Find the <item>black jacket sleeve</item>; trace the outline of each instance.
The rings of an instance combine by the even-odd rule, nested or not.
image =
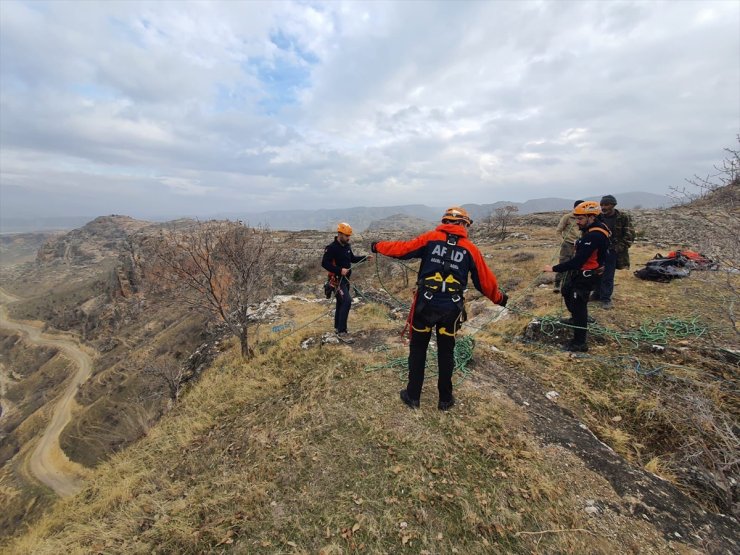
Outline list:
[[[335,257],[333,252],[333,244],[326,247],[323,255],[321,264],[323,268],[329,272],[337,275],[341,275],[341,268],[340,268],[334,264]]]
[[[368,257],[366,256],[355,256],[354,253],[351,253],[351,261],[354,265],[354,263],[358,263],[363,261]]]
[[[588,233],[581,238],[579,245],[573,258],[560,264],[553,266],[553,272],[562,272],[581,269],[584,264],[595,250],[600,249],[606,250],[609,245],[609,240],[603,233],[594,231]]]

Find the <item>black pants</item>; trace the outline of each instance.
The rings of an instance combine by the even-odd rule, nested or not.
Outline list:
[[[454,357],[455,335],[461,323],[459,318],[461,311],[455,304],[449,306],[437,307],[428,304],[420,310],[415,310],[413,319],[408,363],[409,371],[407,390],[409,397],[414,400],[420,399],[424,379],[427,350],[430,341],[432,329],[436,327],[436,334],[438,353],[438,388],[440,401],[447,402],[452,399],[452,376],[454,368]]]
[[[598,282],[595,276],[586,277],[579,271],[570,271],[566,277],[563,283],[561,290],[567,308],[572,315],[574,330],[573,343],[579,345],[584,345],[587,341],[588,309],[588,303],[591,292]]]
[[[336,302],[334,325],[336,332],[347,332],[347,323],[352,301],[350,293],[350,283],[345,279],[341,279],[339,287],[335,290]]]

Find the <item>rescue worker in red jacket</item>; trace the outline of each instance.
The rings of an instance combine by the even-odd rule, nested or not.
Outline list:
[[[464,302],[463,295],[470,274],[476,288],[497,305],[505,306],[508,299],[507,295],[499,289],[496,277],[486,264],[479,250],[467,237],[472,220],[464,209],[451,206],[443,215],[441,225],[409,241],[394,241],[372,242],[371,251],[399,259],[421,258],[414,303],[410,313],[411,331],[408,386],[400,392],[401,400],[411,408],[419,408],[424,377],[427,351],[432,329],[436,328],[439,374],[438,378],[439,410],[447,410],[454,405],[452,378],[454,363],[455,335],[461,325]]]
[[[575,253],[571,259],[554,266],[545,266],[542,271],[551,272],[567,272],[560,289],[566,305],[573,318],[565,322],[574,326],[573,339],[563,349],[573,352],[587,352],[588,303],[591,292],[598,283],[604,267],[610,244],[610,233],[606,225],[600,220],[601,208],[596,201],[587,201],[579,204],[572,211],[582,235],[575,243]]]

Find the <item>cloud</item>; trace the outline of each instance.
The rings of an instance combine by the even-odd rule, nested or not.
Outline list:
[[[740,6],[729,2],[284,2],[84,2],[28,2],[5,0],[0,7],[0,187],[13,188],[13,203],[27,192],[26,208],[39,200],[38,209],[77,215],[76,210],[127,212],[140,217],[184,211],[204,215],[231,210],[234,204],[257,209],[420,203],[437,205],[560,196],[587,196],[635,189],[663,193],[694,173],[707,173],[740,131],[740,39],[737,30]],[[54,189],[61,200],[47,207],[38,191]],[[63,202],[65,190],[73,200],[84,190],[96,200]]]

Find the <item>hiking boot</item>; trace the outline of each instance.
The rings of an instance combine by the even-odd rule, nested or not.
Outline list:
[[[614,308],[613,304],[611,300],[607,301],[603,301],[601,304],[601,308],[605,310],[610,310]]]
[[[338,332],[337,334],[337,338],[342,342],[347,344],[351,344],[354,343],[354,339],[350,336],[348,332],[344,331],[346,332]]]
[[[406,389],[400,390],[400,397],[403,402],[409,407],[413,409],[418,409],[420,405],[419,400],[414,400],[410,398]]]
[[[455,404],[455,398],[451,397],[449,401],[444,401],[440,400],[438,403],[438,409],[441,411],[446,411],[453,407]]]
[[[588,348],[587,344],[578,344],[570,342],[563,347],[563,350],[567,352],[588,352]]]

